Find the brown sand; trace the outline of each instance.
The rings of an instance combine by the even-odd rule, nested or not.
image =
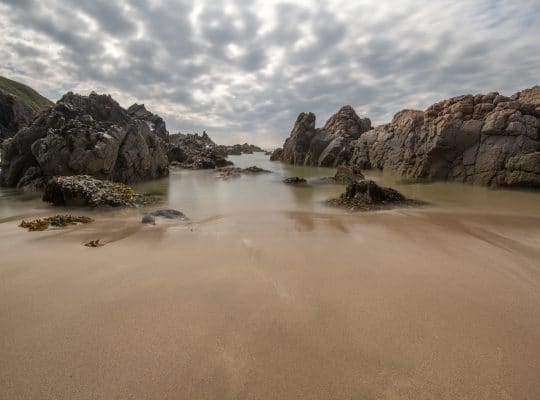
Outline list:
[[[0,223],[0,399],[476,399],[540,399],[540,218],[439,211],[424,209],[353,215],[298,212],[218,216],[190,225],[140,226],[137,217],[101,216],[95,224],[56,231],[30,233],[16,227],[17,220]],[[81,245],[97,237],[108,244],[95,250]]]

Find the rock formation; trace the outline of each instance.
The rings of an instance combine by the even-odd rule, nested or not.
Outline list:
[[[326,123],[323,129],[315,129],[315,116],[311,113],[300,114],[282,151],[276,150],[272,158],[295,164],[330,166],[347,164],[366,169],[388,169],[413,180],[448,180],[495,186],[540,187],[540,85],[506,97],[495,92],[484,95],[465,95],[445,100],[428,107],[426,111],[404,110],[397,113],[391,122],[366,132],[367,123],[360,122],[350,107],[344,107]]]
[[[16,134],[18,130],[30,123],[34,117],[34,111],[27,106],[17,97],[0,89],[0,143]]]
[[[47,182],[42,200],[58,206],[82,205],[94,207],[104,206],[119,207],[133,207],[152,203],[157,200],[149,196],[146,196],[135,193],[132,188],[124,184],[105,180],[99,180],[87,175],[80,175],[76,176],[61,176],[53,178]]]
[[[432,180],[450,180],[494,186],[540,187],[540,85],[507,97],[494,93],[483,95],[466,95],[452,98],[432,105],[425,111],[404,110],[396,114],[391,122],[364,134],[352,144],[352,155],[349,162],[362,168],[391,169],[408,178]]]
[[[255,145],[244,143],[245,144],[223,145],[218,145],[218,150],[222,152],[225,155],[232,155],[251,154],[255,152],[264,152],[263,149]]]
[[[204,131],[202,135],[194,134],[178,134],[170,135],[167,147],[167,154],[169,161],[174,166],[190,169],[212,169],[234,164],[226,159],[226,156]]]
[[[348,184],[344,193],[339,198],[329,200],[327,203],[332,206],[347,207],[354,211],[364,211],[388,208],[405,205],[420,205],[425,203],[407,198],[397,191],[391,188],[378,186],[373,180],[354,180]]]
[[[326,122],[323,128],[315,128],[315,115],[311,113],[300,113],[294,125],[289,138],[285,141],[282,152],[276,150],[272,156],[272,160],[278,159],[293,164],[330,167],[339,165],[345,162],[350,158],[349,149],[349,143],[371,128],[371,121],[367,118],[361,120],[351,106],[344,106]]]
[[[127,111],[130,116],[136,119],[147,122],[149,128],[152,132],[163,140],[168,141],[169,136],[169,132],[167,131],[165,121],[161,117],[157,115],[152,113],[146,109],[144,104],[140,105],[138,104],[134,104],[128,108]]]
[[[88,96],[77,95],[70,92],[63,96],[54,106],[39,113],[30,125],[22,129],[12,138],[3,143],[0,177],[0,185],[22,187],[31,185],[38,186],[53,176],[78,175],[83,174],[98,178],[127,183],[162,177],[168,175],[168,163],[164,141],[158,135],[155,124],[152,131],[148,118],[157,121],[150,113],[144,113],[140,120],[134,108],[130,114],[108,95],[100,95],[93,93]]]

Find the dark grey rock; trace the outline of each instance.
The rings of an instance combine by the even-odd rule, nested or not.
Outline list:
[[[293,185],[305,185],[307,182],[307,180],[303,178],[299,177],[289,177],[287,178],[286,178],[282,181],[286,184]]]
[[[54,176],[87,175],[100,179],[128,183],[162,177],[168,175],[168,162],[165,150],[165,142],[150,129],[148,121],[138,119],[131,115],[109,96],[92,93],[88,96],[84,96],[68,93],[59,100],[56,105],[39,113],[30,125],[22,129],[3,145],[0,178],[0,185],[22,187],[33,183],[27,178],[31,175],[37,180],[45,181]]]

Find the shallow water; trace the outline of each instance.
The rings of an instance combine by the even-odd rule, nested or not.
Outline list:
[[[319,183],[319,178],[334,176],[335,170],[331,168],[318,168],[288,165],[278,162],[272,162],[262,152],[249,155],[235,156],[228,157],[237,166],[245,168],[254,165],[273,172],[269,174],[245,175],[227,180],[216,178],[216,173],[210,170],[196,171],[172,169],[168,178],[133,185],[136,190],[142,193],[158,195],[163,197],[165,206],[178,209],[195,218],[206,218],[217,215],[228,215],[240,213],[262,213],[266,211],[299,211],[336,212],[324,205],[324,201],[342,193],[345,186]],[[408,183],[402,179],[389,173],[383,173],[376,171],[366,171],[366,176],[377,181],[381,184],[393,187],[407,196],[428,202],[431,207],[443,209],[462,209],[462,210],[521,215],[540,215],[540,192],[522,190],[496,189],[450,182],[422,183]],[[47,212],[52,208],[41,202],[39,193],[25,192],[7,188],[0,188],[0,219],[35,212]],[[309,185],[305,186],[292,186],[283,184],[282,179],[292,176],[307,177]]]

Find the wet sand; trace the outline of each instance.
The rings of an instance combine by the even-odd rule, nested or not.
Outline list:
[[[137,212],[99,214],[94,224],[54,231],[29,233],[17,227],[18,220],[3,220],[0,224],[0,399],[498,399],[539,399],[540,391],[540,216],[532,215],[436,207],[359,214],[314,210],[237,211],[194,218],[193,224],[159,224],[155,227],[141,226]],[[106,246],[94,249],[82,246],[87,240],[104,239]]]

